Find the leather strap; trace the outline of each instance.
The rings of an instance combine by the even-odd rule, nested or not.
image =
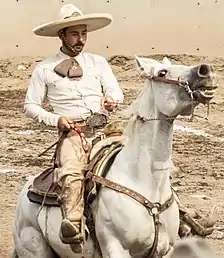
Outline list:
[[[113,182],[112,181],[102,177],[95,175],[91,172],[89,171],[85,177],[100,184],[105,187],[107,187],[114,190],[124,194],[130,197],[138,202],[144,206],[153,218],[155,230],[155,235],[152,247],[149,251],[144,257],[147,258],[153,258],[155,255],[157,248],[158,244],[159,232],[159,227],[160,223],[159,219],[159,215],[170,207],[174,201],[174,196],[172,191],[171,197],[163,204],[157,203],[153,203],[143,196],[135,191],[124,186]]]

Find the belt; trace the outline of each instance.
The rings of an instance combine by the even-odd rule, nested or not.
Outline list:
[[[75,125],[76,126],[83,127],[87,126],[86,120],[82,119],[84,120],[73,121],[73,122]]]
[[[88,117],[85,119],[78,119],[74,120],[73,118],[73,122],[77,128],[81,130],[85,133],[89,133],[93,135],[95,132],[99,130],[104,128],[107,123],[108,119],[106,115],[99,113],[94,113],[94,114],[89,117]]]

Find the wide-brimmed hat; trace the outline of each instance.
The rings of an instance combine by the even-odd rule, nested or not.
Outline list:
[[[112,22],[112,17],[110,14],[104,13],[95,13],[85,14],[78,8],[75,5],[71,4],[66,4],[60,9],[58,17],[56,20],[48,23],[43,24],[33,29],[33,31],[36,35],[50,37],[57,37],[60,30],[67,27],[81,25],[86,25],[87,27],[87,31],[89,32],[97,30],[107,26],[108,25]]]

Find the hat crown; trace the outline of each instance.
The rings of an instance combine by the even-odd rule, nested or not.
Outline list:
[[[65,5],[64,6],[60,8],[59,15],[59,19],[61,20],[72,17],[76,16],[80,16],[84,14],[83,13],[79,8],[72,4],[67,4]]]

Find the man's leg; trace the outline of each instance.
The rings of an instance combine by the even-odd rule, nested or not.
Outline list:
[[[82,243],[84,238],[83,233],[83,229],[84,225],[83,222],[84,200],[84,189],[83,180],[84,178],[82,170],[85,165],[87,161],[87,157],[82,147],[80,139],[78,135],[73,135],[66,138],[63,142],[59,151],[58,156],[60,163],[60,167],[55,170],[55,175],[57,181],[61,187],[62,191],[59,197],[59,201],[61,205],[63,220],[61,224],[60,237],[63,243],[70,244]]]

